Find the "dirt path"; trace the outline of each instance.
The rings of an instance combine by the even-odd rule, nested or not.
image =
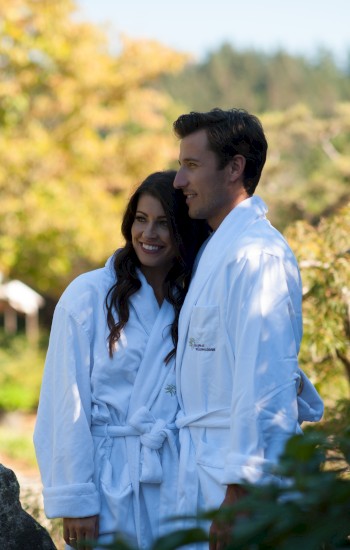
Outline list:
[[[32,484],[36,487],[39,485],[41,486],[39,470],[35,464],[28,463],[25,459],[15,458],[6,454],[5,450],[0,448],[0,462],[6,467],[12,469],[15,473],[20,483],[22,482],[25,487]],[[25,414],[15,411],[16,412],[2,413],[0,417],[0,427],[5,428],[9,435],[14,435],[18,437],[24,436],[31,439],[33,434],[36,416],[35,414]]]
[[[23,461],[14,459],[10,457],[5,454],[0,452],[0,463],[4,465],[7,468],[11,469],[15,473],[17,478],[20,485],[21,495],[21,501],[22,499],[22,495],[27,495],[29,491],[41,498],[41,494],[42,488],[39,471],[38,469],[30,466]]]

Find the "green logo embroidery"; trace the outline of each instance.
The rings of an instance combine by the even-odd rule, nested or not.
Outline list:
[[[203,351],[205,352],[214,351],[217,349],[213,346],[210,346],[205,343],[198,343],[195,339],[194,337],[190,337],[188,341],[188,344],[190,348],[196,351]]]
[[[176,386],[174,384],[170,384],[166,386],[165,391],[165,392],[170,394],[172,396],[176,395]]]
[[[189,345],[192,349],[193,348],[196,346],[195,338],[191,337],[190,339],[189,337]]]

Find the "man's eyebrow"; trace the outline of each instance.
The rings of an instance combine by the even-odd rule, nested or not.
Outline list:
[[[191,162],[199,162],[199,159],[195,157],[187,157],[183,159],[182,158],[182,163]],[[180,165],[181,163],[180,158],[178,161]]]

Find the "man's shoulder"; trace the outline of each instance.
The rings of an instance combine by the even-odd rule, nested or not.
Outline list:
[[[232,235],[232,244],[228,246],[222,261],[217,263],[217,274],[220,270],[223,273],[229,271],[233,277],[233,272],[241,272],[247,268],[249,272],[256,271],[258,265],[263,265],[267,268],[277,263],[283,265],[286,271],[293,273],[293,277],[298,278],[299,269],[296,258],[288,243],[281,233],[269,224],[268,220],[261,220],[248,228],[236,241]]]

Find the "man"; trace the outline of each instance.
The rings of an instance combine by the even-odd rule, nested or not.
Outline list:
[[[297,262],[285,239],[266,219],[267,208],[262,200],[254,194],[266,159],[267,143],[260,120],[240,108],[227,111],[215,109],[207,113],[192,113],[180,116],[174,123],[175,134],[180,138],[179,170],[173,184],[185,194],[190,216],[197,219],[206,219],[213,232],[203,251],[180,315],[177,357],[177,382],[181,413],[177,423],[180,429],[181,456],[180,461],[179,514],[194,514],[201,510],[232,504],[244,495],[242,482],[262,483],[278,481],[271,468],[276,463],[288,438],[300,430],[302,420],[315,421],[321,418],[323,410],[322,402],[313,386],[298,367],[298,355],[302,333],[302,288]],[[220,531],[214,522],[210,529],[212,549],[223,548],[222,543],[215,541]]]

